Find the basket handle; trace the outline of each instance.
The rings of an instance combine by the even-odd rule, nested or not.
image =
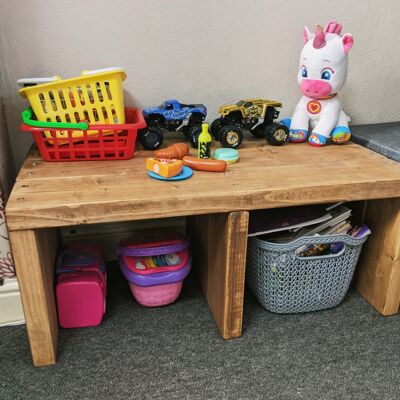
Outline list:
[[[24,124],[35,127],[43,128],[56,129],[84,130],[88,130],[89,125],[86,121],[82,121],[77,123],[57,122],[39,121],[32,119],[34,114],[32,108],[26,108],[21,114],[22,119]]]
[[[342,256],[342,255],[345,251],[347,247],[347,244],[343,243],[342,242],[343,246],[337,253],[328,254],[324,255],[310,256],[302,256],[301,254],[295,253],[295,257],[300,260],[305,260],[303,259],[309,260],[334,258]]]
[[[345,249],[349,246],[354,246],[357,242],[357,244],[362,243],[367,239],[368,235],[366,235],[360,238],[355,238],[346,234],[337,234],[339,235],[318,236],[314,236],[304,237],[297,240],[297,242],[303,242],[303,246],[298,246],[295,250],[295,254],[296,258],[301,259],[307,258],[308,259],[319,259],[339,257],[344,253]],[[308,256],[302,256],[301,253],[306,249],[308,245],[314,245],[316,244],[336,244],[341,245],[337,252],[330,254],[326,255]],[[295,243],[296,241],[292,242]]]

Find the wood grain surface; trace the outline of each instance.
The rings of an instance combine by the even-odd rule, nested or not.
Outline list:
[[[10,232],[10,238],[21,295],[33,361],[36,366],[50,365],[56,363],[56,355],[58,332],[58,324],[56,310],[54,290],[54,263],[58,245],[57,229],[41,229],[39,230],[23,230]]]
[[[225,173],[214,173],[195,171],[192,178],[178,182],[157,181],[149,177],[145,169],[145,158],[151,156],[151,152],[139,149],[133,159],[125,161],[54,163],[42,161],[36,151],[32,152],[23,165],[7,205],[7,217],[10,230],[76,225],[80,224],[147,219],[175,216],[182,216],[300,205],[339,201],[400,197],[400,164],[353,143],[340,146],[331,145],[323,148],[316,148],[307,144],[290,144],[280,147],[271,146],[260,140],[246,138],[240,150],[240,161],[236,164],[231,164]]]
[[[188,218],[188,225],[193,251],[193,261],[201,286],[217,325],[224,339],[229,339],[241,336],[242,329],[244,290],[248,224],[249,215],[248,211],[195,216]]]
[[[371,230],[371,234],[368,240],[363,247],[357,270],[357,275],[355,283],[356,288],[361,295],[383,315],[390,315],[398,313],[400,302],[400,199],[385,199],[381,200],[368,201],[366,209],[365,222]]]

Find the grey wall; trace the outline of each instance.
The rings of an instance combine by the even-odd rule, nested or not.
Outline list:
[[[15,167],[12,153],[11,148],[10,140],[7,128],[4,104],[3,102],[1,80],[0,83],[0,204],[7,199],[12,186],[15,175]],[[0,70],[0,78],[1,76],[1,68]]]
[[[400,84],[400,22],[400,2],[395,0],[317,0],[253,0],[243,1],[221,0],[157,0],[113,0],[66,0],[60,1],[38,0],[1,0],[0,29],[0,60],[5,71],[1,76],[8,124],[17,166],[21,163],[31,140],[29,136],[18,132],[19,113],[27,105],[17,92],[16,80],[21,77],[58,75],[69,77],[79,74],[82,69],[92,69],[110,66],[123,66],[129,75],[125,85],[127,103],[142,107],[160,103],[163,99],[176,98],[186,102],[205,102],[213,119],[218,105],[245,97],[261,96],[281,100],[284,104],[282,115],[290,115],[300,95],[296,81],[299,53],[302,47],[302,29],[305,24],[311,27],[335,18],[343,24],[345,32],[353,32],[355,44],[350,54],[350,67],[348,81],[340,96],[354,124],[400,120],[399,88]]]

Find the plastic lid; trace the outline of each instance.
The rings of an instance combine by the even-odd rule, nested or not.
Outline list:
[[[67,250],[59,254],[56,264],[56,273],[57,275],[74,271],[87,269],[88,270],[99,269],[105,274],[105,265],[102,259],[99,259],[98,255],[93,253],[81,251]]]
[[[34,86],[42,84],[50,83],[62,79],[58,76],[54,76],[52,77],[42,77],[22,78],[17,80],[18,85],[22,87]]]
[[[149,232],[151,233],[142,232],[144,233],[139,233],[132,237],[121,241],[118,247],[118,254],[128,256],[145,256],[167,254],[185,250],[188,246],[188,241],[181,235],[177,233],[157,233]]]
[[[230,161],[236,160],[239,158],[239,154],[237,150],[229,148],[219,148],[214,151],[214,158],[220,160]]]
[[[126,78],[126,74],[122,67],[109,67],[108,68],[104,68],[92,70],[83,70],[81,73],[82,76],[89,75],[104,73],[114,72],[118,72],[122,73],[122,80],[125,80]]]

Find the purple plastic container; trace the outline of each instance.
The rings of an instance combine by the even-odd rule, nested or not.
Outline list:
[[[179,296],[182,287],[183,281],[189,273],[191,268],[191,260],[188,248],[189,243],[186,238],[181,235],[174,233],[167,234],[145,233],[120,242],[118,249],[120,267],[123,274],[130,284],[131,291],[135,299],[141,304],[148,307],[162,306],[174,302]],[[168,264],[150,268],[144,267],[142,261],[143,257],[161,256],[172,255],[180,261],[177,264],[169,265]],[[141,266],[140,270],[137,265]]]

